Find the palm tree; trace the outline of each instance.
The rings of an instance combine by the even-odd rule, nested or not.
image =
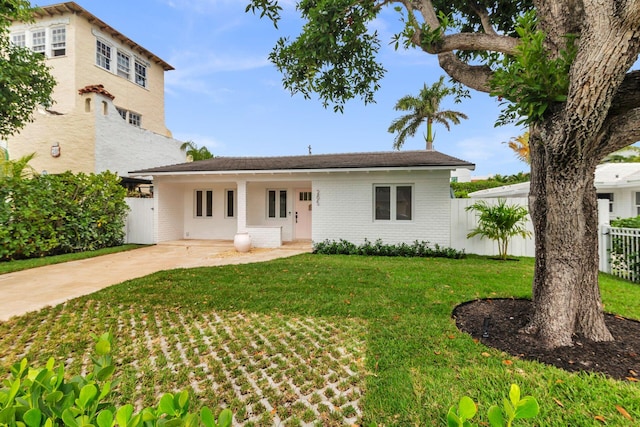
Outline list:
[[[525,163],[530,164],[529,134],[529,131],[526,131],[525,133],[519,136],[511,138],[508,142],[502,142],[507,144],[515,153],[517,158]]]
[[[440,111],[440,104],[443,98],[457,93],[455,89],[444,85],[444,76],[441,76],[438,82],[429,87],[425,84],[417,97],[410,95],[402,97],[396,104],[394,108],[397,111],[408,111],[411,112],[394,120],[387,130],[391,133],[397,132],[394,142],[394,149],[400,149],[407,137],[413,137],[421,124],[426,121],[427,131],[425,138],[427,150],[433,150],[433,145],[434,136],[432,127],[435,122],[443,125],[450,131],[450,122],[454,124],[459,124],[461,119],[468,119],[466,115],[460,112],[448,110]]]
[[[15,160],[11,160],[4,156],[0,157],[0,179],[5,178],[30,178],[38,174],[36,172],[28,163],[35,157],[35,153],[32,153]]]
[[[181,150],[186,150],[187,156],[191,158],[192,161],[195,161],[209,159],[215,156],[210,152],[206,146],[199,147],[192,141],[187,141],[180,146]]]

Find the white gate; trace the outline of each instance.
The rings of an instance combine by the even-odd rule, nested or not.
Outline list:
[[[125,225],[125,243],[138,244],[155,244],[154,233],[154,198],[125,198],[126,202],[130,208]]]

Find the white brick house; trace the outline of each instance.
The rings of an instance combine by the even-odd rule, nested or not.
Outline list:
[[[356,243],[381,239],[386,243],[412,242],[418,239],[445,246],[450,246],[450,173],[457,168],[475,168],[473,164],[433,151],[400,151],[396,152],[361,153],[251,158],[231,158],[219,157],[207,160],[135,171],[131,175],[153,176],[155,191],[155,242],[185,239],[233,239],[238,232],[249,232],[254,247],[276,247],[287,241],[306,240],[318,241],[343,239]]]

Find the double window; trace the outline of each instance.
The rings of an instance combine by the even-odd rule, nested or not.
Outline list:
[[[136,57],[125,49],[124,50],[112,48],[110,44],[100,39],[96,39],[96,65],[106,70],[117,74],[117,75],[135,83],[140,86],[146,88],[148,81],[147,71],[148,65],[145,61]],[[116,66],[113,70],[112,61],[116,61]]]
[[[129,79],[130,75],[130,56],[118,51],[117,54],[117,74],[121,77]]]
[[[107,70],[111,71],[111,47],[105,43],[100,40],[96,40],[96,65]]]
[[[147,87],[147,66],[136,60],[135,63],[135,83],[145,88]]]
[[[36,28],[11,34],[11,42],[16,46],[29,48],[34,52],[44,55],[50,52],[49,57],[57,57],[66,55],[66,26],[57,26],[55,27]]]
[[[32,45],[31,47],[34,52],[39,53],[45,54],[46,48],[46,29],[40,29],[32,32]]]
[[[140,114],[130,111],[117,107],[116,107],[118,112],[122,118],[130,124],[139,127],[141,127],[142,118]]]
[[[17,34],[12,34],[12,35],[11,39],[13,44],[19,47],[26,47],[26,37],[25,33],[15,33]]]
[[[198,218],[213,217],[213,190],[195,190],[194,216]]]
[[[392,184],[388,185],[374,185],[374,220],[379,221],[411,221],[413,218],[413,186],[406,184]]]
[[[51,39],[52,37],[51,46],[51,56],[53,57],[64,56],[66,53],[66,27],[58,27],[51,30]]]
[[[287,190],[267,190],[267,217],[273,219],[280,219],[287,218]]]

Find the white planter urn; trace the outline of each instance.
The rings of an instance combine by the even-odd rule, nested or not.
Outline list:
[[[234,246],[237,252],[245,253],[249,251],[251,247],[251,238],[248,232],[240,232],[235,235],[234,240]]]

